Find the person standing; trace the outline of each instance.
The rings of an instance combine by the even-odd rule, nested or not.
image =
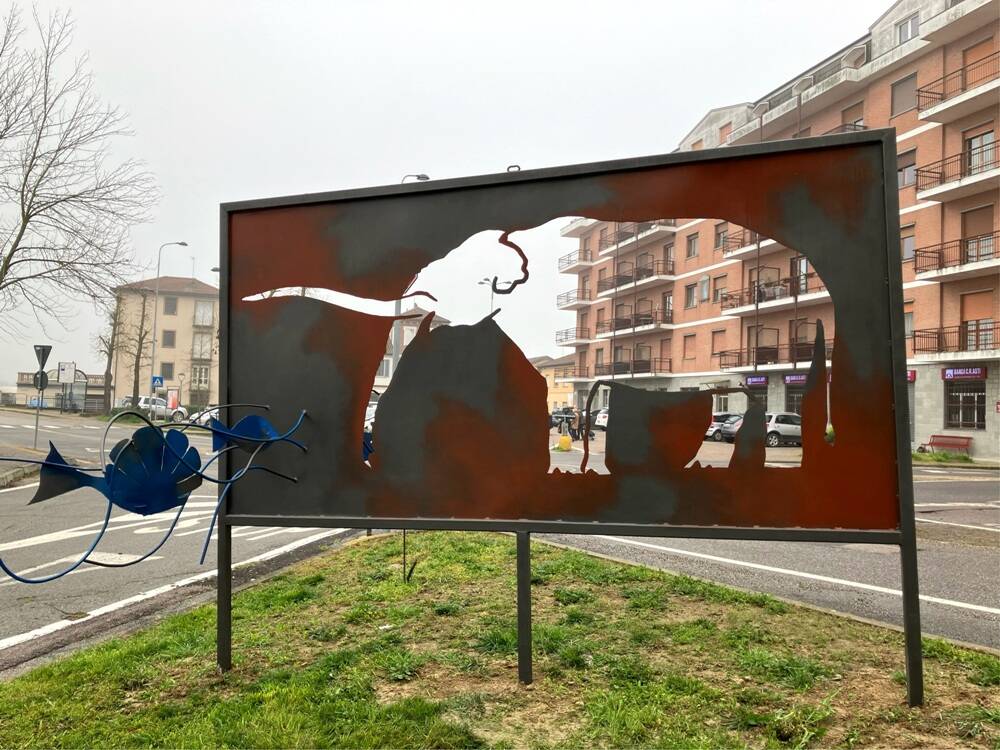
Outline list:
[[[571,439],[574,441],[578,440],[580,435],[580,412],[575,407],[571,407],[572,409],[570,424],[570,429]]]

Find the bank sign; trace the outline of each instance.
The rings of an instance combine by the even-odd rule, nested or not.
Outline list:
[[[987,379],[987,367],[965,367],[963,368],[942,368],[942,380],[948,380],[981,379]]]

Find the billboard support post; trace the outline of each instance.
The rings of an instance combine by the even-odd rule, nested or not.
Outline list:
[[[217,548],[217,664],[220,672],[230,671],[232,667],[231,653],[232,633],[232,554],[231,550],[232,528],[223,518],[219,521]]]
[[[533,683],[532,656],[531,599],[530,532],[516,532],[517,599],[518,641],[518,674],[520,683],[527,685]]]

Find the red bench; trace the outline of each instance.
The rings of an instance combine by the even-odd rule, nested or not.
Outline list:
[[[959,451],[969,454],[973,438],[968,437],[945,435],[931,435],[930,441],[919,446],[922,452],[930,449],[932,453],[936,449],[952,451]]]

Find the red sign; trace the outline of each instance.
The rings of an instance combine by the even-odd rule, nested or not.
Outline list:
[[[911,383],[916,381],[917,374],[917,370],[907,370],[907,382],[911,382]]]
[[[975,379],[986,379],[987,375],[987,369],[984,365],[983,367],[970,367],[942,368],[942,380],[948,380]]]

